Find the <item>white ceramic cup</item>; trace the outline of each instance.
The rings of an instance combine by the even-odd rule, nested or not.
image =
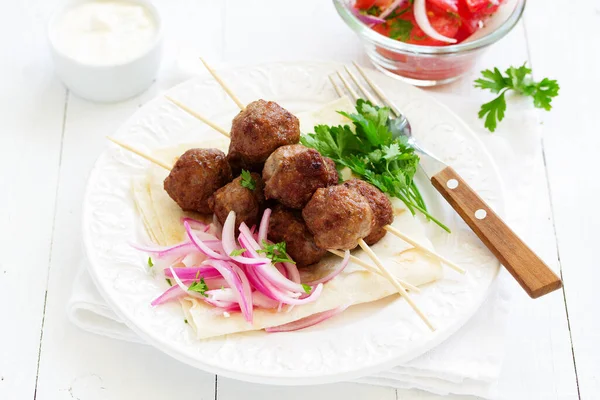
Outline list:
[[[128,0],[126,1],[143,5],[153,17],[157,26],[157,33],[153,43],[147,50],[135,58],[123,63],[108,65],[98,65],[84,64],[65,54],[58,49],[53,40],[53,30],[57,20],[68,8],[80,3],[94,0],[82,0],[69,3],[54,14],[48,25],[48,38],[56,73],[62,81],[74,94],[85,99],[98,102],[117,102],[134,96],[146,90],[153,82],[157,74],[161,61],[162,35],[162,22],[157,9],[147,0]]]

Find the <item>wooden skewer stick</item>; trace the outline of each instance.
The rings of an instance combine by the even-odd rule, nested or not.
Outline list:
[[[220,85],[228,95],[238,106],[241,110],[245,110],[245,106],[239,99],[231,90],[225,83],[221,78],[208,64],[203,58],[199,58],[209,72]]]
[[[462,268],[446,258],[439,254],[431,250],[422,244],[412,239],[394,227],[387,224],[384,229],[394,235],[434,258],[447,265],[454,270],[462,274],[466,273],[465,269]]]
[[[363,267],[370,272],[377,274],[387,279],[387,277],[377,268],[357,257],[350,255],[350,261],[354,263]],[[421,290],[419,288],[407,282],[396,277],[394,277],[397,281],[407,289],[418,294]],[[343,252],[336,250],[331,249],[327,251],[341,258],[345,257]]]
[[[223,135],[229,138],[231,136],[227,130],[216,124],[207,118],[193,110],[184,104],[173,98],[165,94],[165,98],[187,113],[201,121],[217,131]]]
[[[433,331],[435,331],[435,327],[433,325],[408,294],[404,286],[398,282],[387,268],[383,264],[377,255],[373,251],[364,241],[363,239],[359,239],[358,242],[359,245],[372,260],[375,264],[388,279],[398,290],[400,294],[404,297],[407,302],[419,316],[428,327]]]
[[[119,141],[111,137],[107,137],[107,139],[118,145],[123,148],[134,153],[143,158],[151,162],[164,168],[169,171],[173,168],[171,166],[156,158],[137,149],[125,143]]]

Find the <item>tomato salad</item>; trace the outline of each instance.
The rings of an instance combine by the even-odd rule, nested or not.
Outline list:
[[[382,35],[407,43],[426,46],[444,46],[462,42],[483,26],[487,19],[496,12],[503,0],[356,0],[352,11],[360,20]]]

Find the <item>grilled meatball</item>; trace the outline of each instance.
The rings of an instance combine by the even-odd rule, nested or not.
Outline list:
[[[318,247],[315,243],[313,235],[311,234],[302,218],[300,211],[290,209],[278,204],[273,210],[269,222],[268,238],[275,243],[285,241],[286,245],[286,251],[299,267],[307,266],[315,263],[321,260],[326,254],[326,250]]]
[[[368,236],[371,232],[375,225],[374,214],[367,200],[357,189],[341,185],[337,185],[318,189],[304,208],[302,214],[308,228],[314,236],[317,246],[327,249],[347,250],[356,247],[358,239]]]
[[[259,100],[251,103],[233,119],[231,131],[231,140],[228,155],[228,159],[234,170],[243,169],[260,172],[265,161],[274,150],[281,146],[298,143],[300,136],[299,121],[296,117],[276,103]]]
[[[338,175],[334,163],[330,158],[324,157],[317,151],[298,144],[280,147],[271,154],[265,164],[263,171],[263,178],[265,182],[265,198],[274,199],[286,206],[291,208],[300,209],[309,201],[316,189],[336,184],[338,180]]]
[[[169,175],[164,182],[164,189],[175,202],[185,211],[196,211],[200,213],[211,213],[208,203],[209,197],[218,189],[232,180],[231,170],[224,153],[217,149],[197,149],[187,150],[177,161]]]
[[[375,226],[371,232],[364,240],[369,246],[376,243],[385,236],[386,232],[383,227],[392,223],[394,218],[392,204],[387,196],[377,188],[371,184],[359,179],[351,179],[343,183],[344,186],[358,190],[367,200],[374,214],[375,222]]]
[[[264,201],[264,184],[262,179],[258,173],[250,173],[255,185],[253,190],[242,186],[242,177],[237,177],[231,182],[217,190],[209,199],[208,203],[211,210],[216,216],[220,223],[224,223],[231,210],[235,211],[236,215],[235,226],[236,230],[243,221],[249,226],[257,225],[259,221],[259,217]]]

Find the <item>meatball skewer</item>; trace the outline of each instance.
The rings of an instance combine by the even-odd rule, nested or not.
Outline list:
[[[231,181],[231,171],[223,153],[215,149],[192,149],[185,152],[173,166],[125,143],[109,137],[110,141],[137,155],[171,172],[164,182],[164,188],[172,199],[185,211],[196,211],[202,213],[214,213],[222,225],[230,211],[236,211],[236,228],[243,222],[252,225],[257,224],[264,202],[263,189],[264,185],[260,176],[254,173],[250,176],[256,188],[252,189],[244,187],[241,176]],[[204,158],[208,158],[208,162]]]
[[[305,221],[309,229],[315,236],[315,241],[318,246],[338,250],[348,250],[360,246],[387,279],[396,289],[428,327],[434,332],[435,328],[433,325],[408,294],[404,285],[398,281],[364,240],[365,237],[369,237],[377,228],[375,212],[365,197],[360,191],[358,186],[341,184],[317,190],[302,212]]]
[[[282,229],[280,225],[269,230],[276,235],[275,240],[281,240],[290,241],[289,253],[295,251],[299,253],[303,251],[310,250],[310,254],[299,257],[296,255],[297,258],[308,265],[319,261],[327,251],[341,258],[345,257],[344,252],[340,252],[336,250],[322,250],[314,244],[314,240],[303,219],[298,214],[294,214],[294,210],[286,210],[283,206],[279,206],[279,210],[276,208],[273,221],[279,221],[292,229],[288,230]],[[238,185],[241,183],[235,180],[221,188],[232,187],[231,192],[225,192],[219,195],[221,189],[216,191],[214,196],[209,199],[216,215],[221,211],[214,204],[222,197],[225,202],[222,206],[223,210],[227,210],[228,205],[233,211],[237,205],[229,205],[232,194],[239,191]],[[137,155],[170,171],[171,167],[162,161],[129,145],[109,137],[108,139],[116,144]],[[369,271],[380,275],[388,279],[378,268],[369,264],[354,256],[350,256],[352,261],[357,264],[362,266]],[[392,277],[392,280],[396,281],[408,289],[415,292],[420,292],[420,289],[396,277]],[[304,241],[297,238],[290,240],[288,235],[290,231],[298,233],[303,237]],[[245,217],[256,218],[248,210],[244,209]],[[254,174],[253,178],[261,179],[259,175]],[[236,216],[236,224],[241,223]],[[253,210],[258,210],[258,207],[254,207]]]
[[[466,274],[466,270],[422,244],[416,241],[389,225],[381,226],[380,229],[370,238],[368,238],[367,243],[373,244],[378,240],[385,235],[385,232],[389,232],[403,240],[437,260],[454,270],[462,274]],[[243,112],[246,108],[219,76],[202,58],[202,62],[228,95],[238,106]],[[205,118],[202,117],[198,119],[212,127],[227,136],[226,132],[227,131]],[[191,111],[187,106],[181,108],[193,116],[197,116],[196,112]],[[333,81],[332,82],[337,92],[341,95],[341,93]],[[177,105],[180,106],[181,103],[175,101],[167,97]],[[377,236],[382,236],[378,238]]]

